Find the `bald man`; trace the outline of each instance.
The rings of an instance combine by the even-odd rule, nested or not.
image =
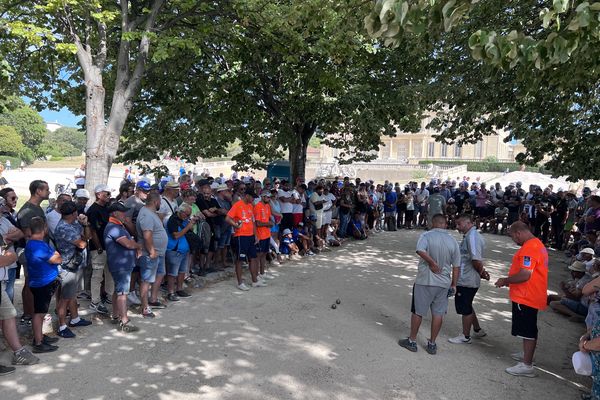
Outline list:
[[[508,277],[499,279],[495,284],[498,288],[508,285],[512,308],[512,335],[521,338],[523,342],[523,353],[511,354],[512,358],[519,361],[515,366],[507,368],[506,372],[512,375],[530,377],[536,376],[533,366],[533,359],[538,337],[537,317],[538,311],[546,308],[548,274],[548,253],[542,242],[532,234],[529,228],[525,223],[518,221],[510,225],[509,234],[513,241],[521,247],[513,257]]]

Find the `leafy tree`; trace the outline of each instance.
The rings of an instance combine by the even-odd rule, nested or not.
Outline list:
[[[11,84],[22,93],[34,99],[33,104],[39,108],[66,106],[76,114],[84,114],[87,138],[86,153],[87,173],[86,185],[88,189],[107,181],[109,171],[119,146],[120,137],[136,98],[144,85],[151,86],[153,82],[144,79],[149,63],[163,63],[172,66],[173,62],[169,57],[169,47],[196,47],[188,38],[189,27],[195,16],[205,14],[214,4],[207,1],[185,0],[114,1],[102,0],[38,0],[26,1],[0,0],[0,58],[6,60],[11,67]]]
[[[21,99],[17,97],[10,97],[4,100],[2,110],[0,113],[0,125],[11,126],[15,128],[16,132],[20,135],[23,144],[37,154],[37,150],[47,132],[44,121],[38,113],[30,107]]]
[[[0,154],[5,155],[20,156],[26,149],[21,139],[21,137],[14,127],[9,126],[5,126],[0,125]]]
[[[387,45],[394,46],[406,41],[418,42],[430,51],[431,84],[427,92],[429,107],[437,116],[431,125],[440,130],[439,141],[474,142],[499,129],[507,129],[515,139],[521,139],[528,151],[517,156],[518,161],[533,165],[550,156],[545,165],[556,175],[566,175],[573,179],[600,179],[600,160],[589,156],[600,151],[598,110],[600,61],[598,2],[566,1],[530,1],[510,2],[494,0],[480,2],[459,0],[453,1],[393,1],[379,1],[365,20],[367,30],[374,36],[382,38]]]
[[[202,55],[190,57],[191,50],[186,48],[172,49],[179,61],[178,68],[150,68],[147,79],[158,83],[150,90],[144,91],[141,101],[136,104],[135,116],[126,130],[123,160],[149,160],[164,152],[190,159],[224,154],[228,143],[239,139],[243,151],[233,156],[238,168],[261,167],[270,160],[280,158],[288,151],[293,176],[304,176],[307,146],[313,137],[318,137],[323,144],[342,149],[340,156],[342,162],[372,159],[381,142],[381,135],[394,135],[398,127],[407,130],[418,129],[423,70],[420,63],[418,46],[406,42],[401,53],[382,48],[363,34],[361,13],[367,12],[369,5],[361,0],[328,1],[316,0],[297,1],[240,0],[221,4],[214,20],[213,35],[202,37]]]
[[[86,150],[86,136],[84,132],[76,128],[68,127],[62,127],[53,132],[48,132],[44,141],[67,145],[69,148],[69,154],[64,154],[70,156],[79,155]]]

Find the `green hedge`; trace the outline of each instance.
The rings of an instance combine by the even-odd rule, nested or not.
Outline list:
[[[421,164],[448,165],[466,165],[468,170],[474,172],[505,172],[508,168],[509,172],[521,170],[521,164],[514,162],[510,162],[488,161],[484,160],[480,161],[442,160],[422,160],[418,162]],[[531,172],[539,172],[548,173],[543,167],[537,166],[526,166],[524,171]]]
[[[21,159],[17,157],[12,156],[2,155],[0,153],[0,162],[4,165],[6,165],[6,161],[7,159],[11,161],[11,168],[14,169],[18,169],[20,165],[21,161]]]

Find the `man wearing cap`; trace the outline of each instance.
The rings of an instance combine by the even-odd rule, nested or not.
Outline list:
[[[256,235],[256,229],[253,206],[254,192],[247,190],[244,194],[244,198],[234,204],[227,214],[226,220],[234,229],[232,244],[235,257],[235,271],[239,290],[246,291],[249,289],[242,280],[242,274],[241,263],[243,257],[248,261],[252,282],[252,287],[261,287],[266,285],[263,281],[257,279],[257,275],[258,269],[256,263],[257,254],[256,249],[258,242]]]
[[[151,188],[149,183],[143,180],[137,183],[135,188],[134,195],[128,198],[124,204],[126,208],[127,206],[126,217],[135,225],[137,218],[138,214],[141,209],[145,204],[146,199]],[[133,234],[136,232],[131,232],[129,233]]]
[[[62,258],[60,275],[61,285],[60,296],[57,305],[57,313],[59,321],[58,336],[65,338],[72,338],[76,336],[68,327],[78,327],[91,325],[91,322],[79,317],[76,296],[82,277],[82,270],[85,266],[87,253],[86,251],[87,243],[91,236],[91,231],[86,214],[77,215],[77,205],[70,200],[62,204],[60,210],[62,217],[55,228],[54,237],[57,251],[61,254]],[[67,308],[70,313],[70,320],[67,327]]]
[[[257,252],[257,261],[259,265],[259,270],[258,277],[263,278],[272,279],[272,275],[268,275],[265,269],[267,265],[267,254],[269,254],[271,234],[270,229],[273,225],[270,203],[271,194],[269,190],[263,190],[260,194],[260,200],[254,207],[254,212],[256,227],[256,234],[258,239]]]
[[[549,306],[555,311],[569,317],[572,322],[581,322],[588,315],[588,300],[587,296],[583,296],[582,290],[585,285],[592,280],[591,274],[586,274],[586,267],[584,263],[580,261],[575,261],[568,267],[571,275],[571,279],[567,281],[561,281],[559,285],[563,295],[548,295]]]
[[[78,189],[75,193],[75,198],[78,210],[78,214],[84,214],[87,210],[87,204],[90,198],[90,195],[88,190],[84,189]]]
[[[219,207],[218,211],[220,217],[215,220],[215,227],[219,232],[216,245],[216,250],[217,252],[215,261],[218,267],[224,268],[231,265],[227,265],[227,256],[232,234],[232,228],[225,219],[226,214],[228,213],[232,206],[231,199],[231,192],[229,186],[225,184],[220,184],[215,191],[217,191],[215,199]],[[220,226],[217,228],[216,225]]]
[[[118,330],[125,332],[134,332],[140,329],[130,323],[127,312],[127,297],[131,286],[130,281],[133,269],[136,262],[136,257],[141,255],[142,245],[136,242],[124,225],[128,208],[119,202],[116,202],[107,208],[110,214],[109,221],[106,227],[103,239],[108,257],[108,268],[113,278],[115,289],[113,295],[113,311],[111,319],[111,323],[118,323]]]
[[[293,213],[293,209],[294,201],[289,182],[284,180],[280,183],[282,188],[278,190],[278,199],[281,205],[282,221],[281,219],[280,228],[283,229],[292,229],[294,225]]]
[[[217,247],[217,243],[220,238],[220,231],[216,226],[220,220],[219,216],[220,206],[214,197],[208,180],[202,180],[198,182],[200,193],[196,199],[196,204],[205,217],[211,231],[208,252],[205,258],[201,264],[207,272],[213,271],[213,266],[215,262],[214,257]]]
[[[91,228],[91,239],[89,249],[91,255],[92,273],[90,285],[92,300],[90,304],[90,308],[101,314],[108,314],[106,303],[102,301],[101,294],[101,283],[104,276],[104,287],[107,294],[112,295],[113,289],[113,281],[107,267],[107,260],[103,244],[104,230],[108,222],[109,216],[107,207],[110,201],[111,194],[111,190],[106,184],[99,184],[94,188],[95,196],[95,201],[89,208],[86,214]]]
[[[179,195],[180,186],[178,182],[172,181],[168,181],[165,187],[161,201],[160,209],[158,210],[158,214],[162,221],[166,224],[170,216],[174,214],[176,209],[178,205],[176,200]]]
[[[173,215],[169,217],[167,224],[168,243],[165,257],[167,274],[168,292],[167,299],[172,302],[180,300],[180,297],[186,298],[191,296],[183,287],[185,277],[188,271],[188,255],[190,251],[190,245],[186,238],[186,234],[192,230],[200,218],[192,214],[192,207],[187,203],[182,203]]]

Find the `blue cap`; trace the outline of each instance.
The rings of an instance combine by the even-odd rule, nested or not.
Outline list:
[[[137,189],[140,189],[144,191],[150,191],[151,189],[150,185],[148,182],[141,180],[143,181],[139,181],[136,186]]]

